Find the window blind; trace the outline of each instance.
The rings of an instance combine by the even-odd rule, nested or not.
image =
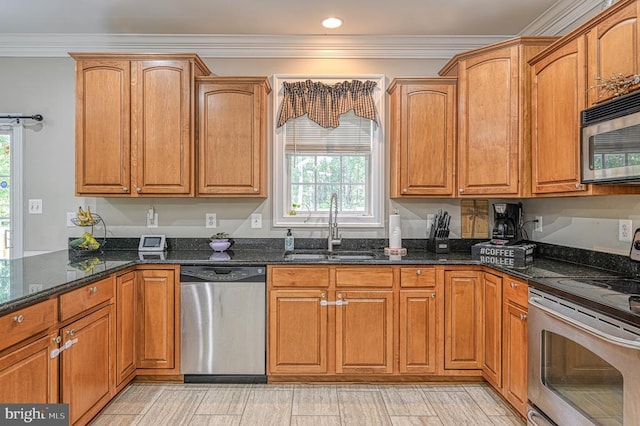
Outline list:
[[[355,115],[352,110],[340,116],[340,125],[335,128],[324,128],[305,116],[287,120],[285,124],[285,152],[290,153],[371,153],[371,142],[374,122],[370,120]]]

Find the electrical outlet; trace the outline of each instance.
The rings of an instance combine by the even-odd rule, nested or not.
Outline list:
[[[205,227],[208,228],[216,228],[217,226],[217,215],[214,213],[206,213],[205,216]]]
[[[42,200],[40,199],[29,199],[28,202],[28,213],[31,214],[42,214]]]
[[[624,242],[631,242],[633,233],[632,226],[632,220],[619,220],[618,237],[619,241]]]
[[[75,212],[67,212],[66,215],[66,226],[69,227],[74,227],[75,225],[73,222],[73,218],[74,220],[77,216],[77,213]]]
[[[251,215],[251,228],[262,228],[262,215],[258,213],[256,213]]]
[[[157,228],[158,226],[158,213],[153,213],[152,215],[150,214],[147,215],[147,227],[150,228]]]
[[[535,221],[536,219],[534,230],[538,232],[542,232],[543,228],[543,217],[541,216],[535,216]]]

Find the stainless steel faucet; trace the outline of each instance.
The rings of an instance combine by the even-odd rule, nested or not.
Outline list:
[[[333,192],[330,199],[329,215],[328,226],[329,226],[328,243],[328,252],[332,252],[335,245],[341,245],[341,238],[340,238],[337,220],[338,210],[338,202],[337,193]]]

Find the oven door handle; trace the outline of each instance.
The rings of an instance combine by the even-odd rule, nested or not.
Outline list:
[[[550,307],[543,305],[543,299],[534,296],[529,298],[529,304],[562,321],[568,324],[618,346],[627,347],[633,349],[640,350],[640,341],[631,340],[612,335],[602,330],[579,321],[563,314]]]

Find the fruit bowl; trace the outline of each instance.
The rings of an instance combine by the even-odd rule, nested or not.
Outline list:
[[[231,245],[231,243],[227,240],[229,239],[213,239],[215,240],[211,240],[209,244],[212,249],[216,252],[223,252],[227,250]]]

